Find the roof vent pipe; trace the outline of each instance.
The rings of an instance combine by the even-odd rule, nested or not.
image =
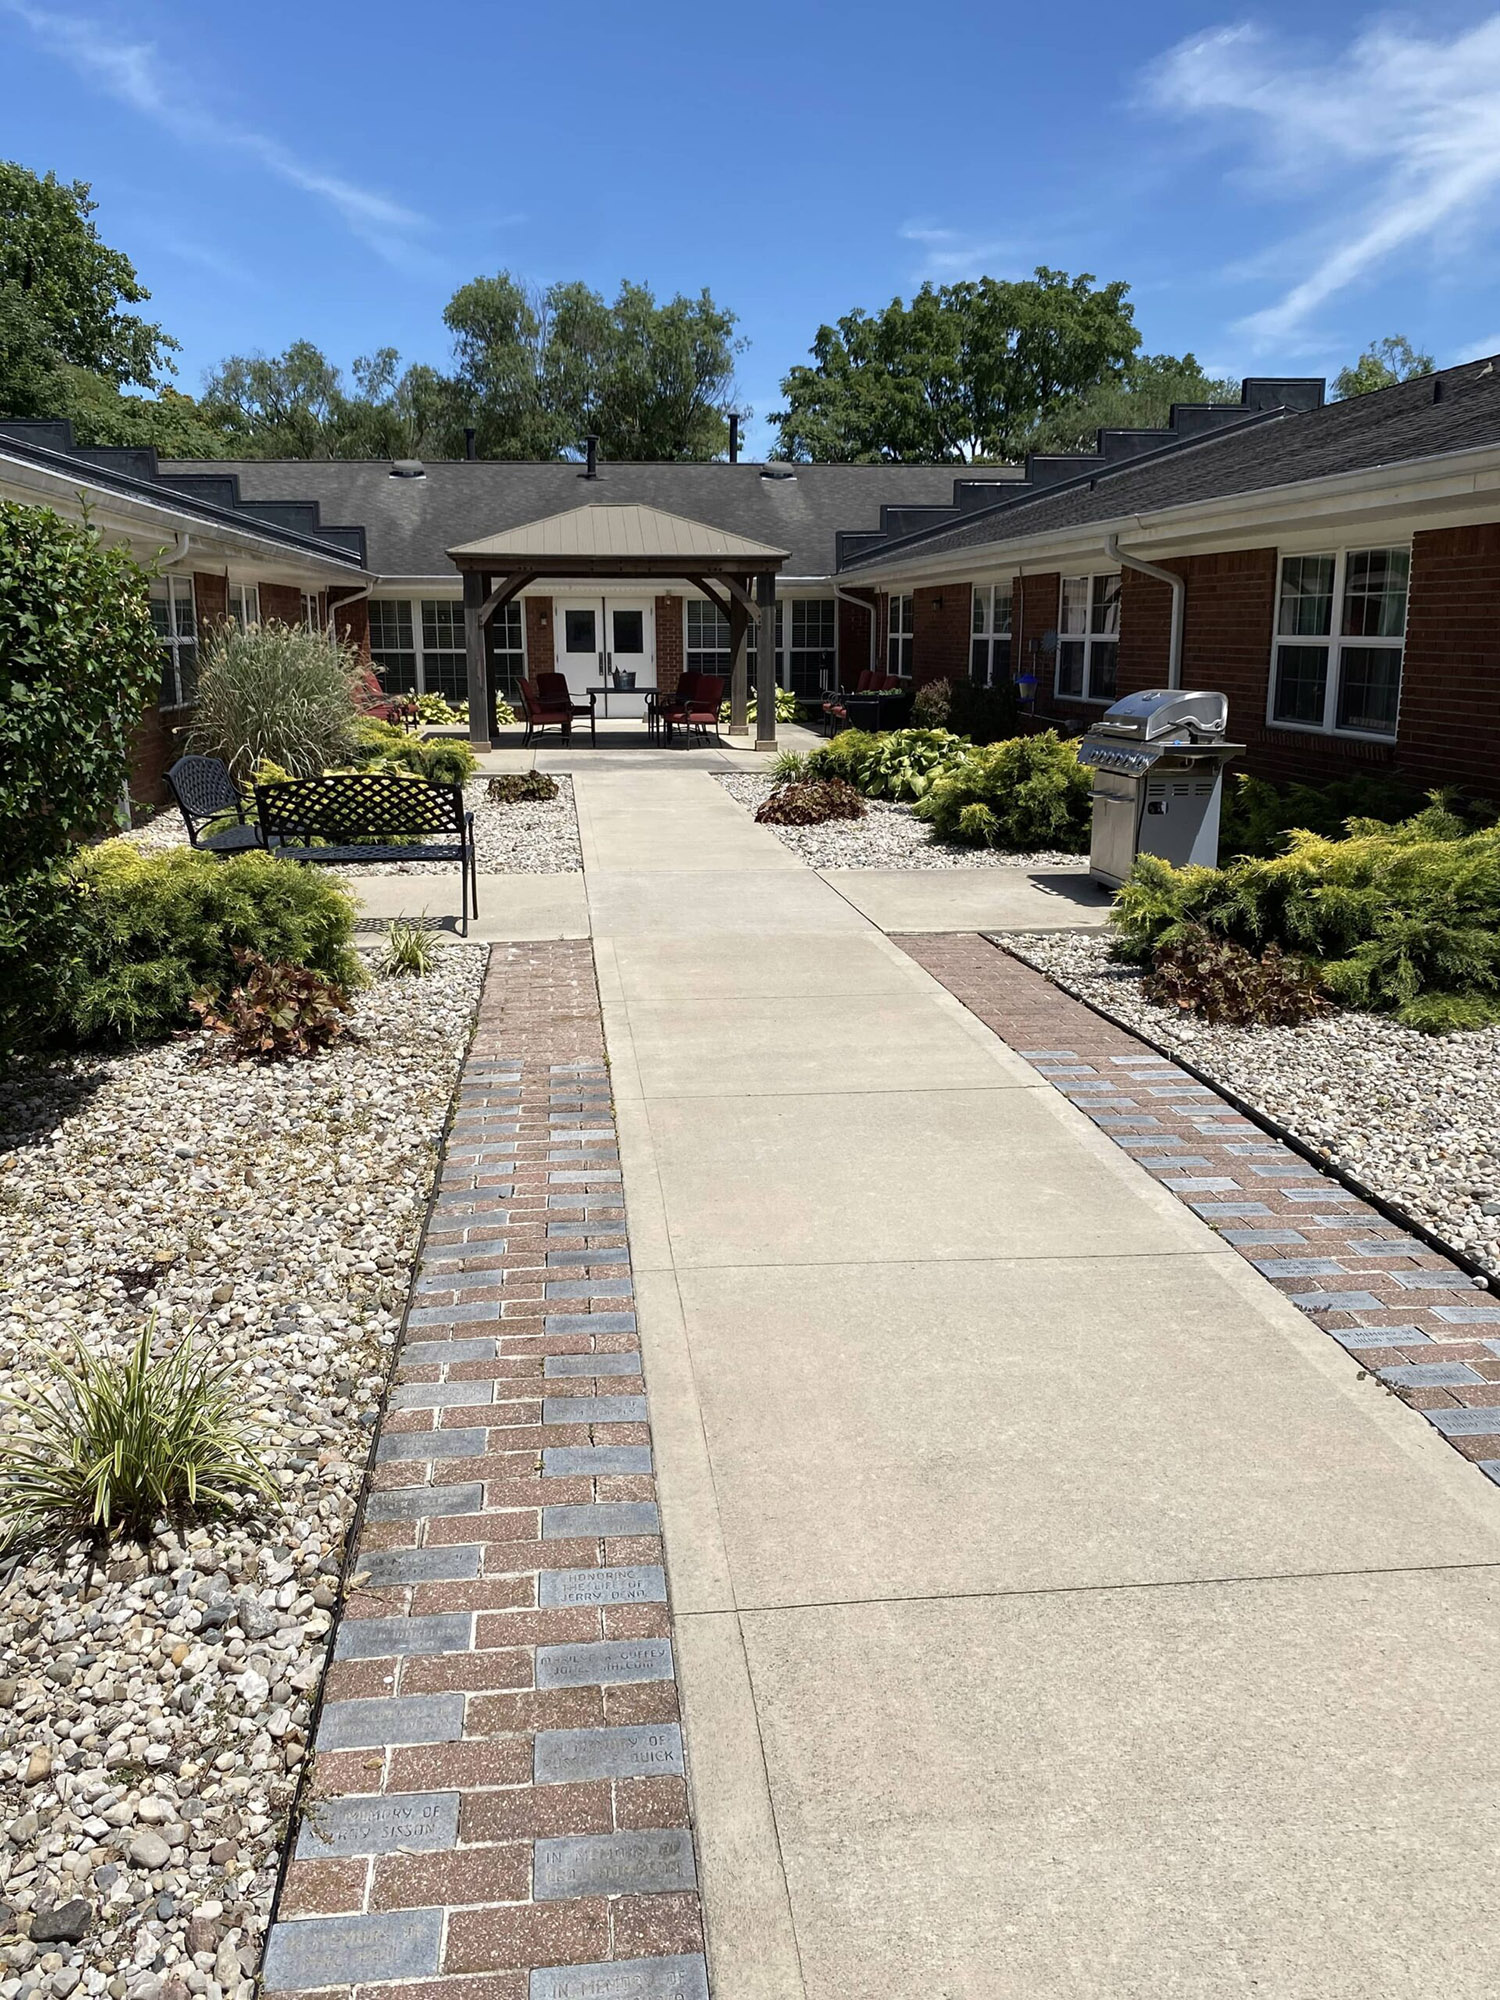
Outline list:
[[[583,441],[586,448],[586,463],[584,472],[581,476],[588,480],[596,480],[598,476],[597,467],[597,450],[599,439],[597,434],[587,434]]]
[[[1172,594],[1167,687],[1173,690],[1180,689],[1182,684],[1182,660],[1185,602],[1185,583],[1181,574],[1122,552],[1116,533],[1105,537],[1105,553],[1124,568],[1150,577],[1169,586]]]
[[[464,429],[465,461],[473,461],[477,458],[476,447],[476,427],[467,425]]]
[[[740,418],[739,413],[727,413],[729,429],[728,460],[731,465],[738,463],[740,438],[739,434]]]

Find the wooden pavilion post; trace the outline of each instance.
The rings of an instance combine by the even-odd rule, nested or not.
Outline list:
[[[478,570],[465,569],[462,576],[468,703],[468,729],[470,744],[478,751],[487,751],[490,746],[490,708],[483,608],[485,602],[487,578]]]
[[[755,746],[757,751],[774,751],[776,744],[776,575],[768,570],[758,575],[756,582],[758,621],[757,660],[757,714]]]
[[[731,661],[730,715],[729,732],[731,739],[748,737],[748,672],[751,617],[748,607],[740,595],[731,595],[729,606]]]

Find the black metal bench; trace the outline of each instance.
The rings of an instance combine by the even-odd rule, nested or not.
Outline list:
[[[380,773],[353,773],[268,783],[255,787],[260,839],[269,853],[310,864],[340,867],[409,861],[456,861],[461,869],[461,933],[467,935],[469,914],[479,917],[472,813],[465,809],[462,786],[434,784],[420,778]]]
[[[165,774],[165,783],[181,813],[191,846],[223,855],[247,851],[261,846],[260,830],[246,819],[246,801],[222,760],[190,753],[177,761]],[[233,814],[235,823],[206,833],[202,829]]]

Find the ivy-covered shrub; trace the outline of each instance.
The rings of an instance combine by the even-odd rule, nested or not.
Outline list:
[[[1210,1023],[1234,1026],[1295,1026],[1330,1007],[1330,999],[1315,968],[1304,960],[1284,953],[1276,943],[1267,944],[1258,957],[1240,945],[1199,925],[1183,926],[1171,941],[1156,949],[1152,970],[1141,984],[1144,996],[1155,1003],[1200,1015]]]
[[[105,547],[94,530],[69,524],[49,509],[0,502],[0,879],[9,885],[53,863],[109,822],[119,803],[128,773],[130,737],[159,679],[161,655],[150,615],[147,574],[126,552]]]
[[[1471,833],[1465,821],[1436,804],[1397,827],[1353,819],[1347,839],[1335,840],[1293,832],[1285,855],[1237,862],[1224,869],[1176,869],[1154,857],[1140,857],[1116,904],[1113,920],[1119,956],[1146,962],[1200,927],[1259,952],[1270,942],[1313,960],[1326,990],[1349,1007],[1392,1014],[1404,1023],[1434,1033],[1500,1021],[1500,828]]]
[[[264,761],[275,763],[299,778],[348,763],[354,755],[360,720],[360,695],[369,669],[358,650],[322,634],[272,622],[242,630],[232,625],[217,628],[200,649],[197,706],[191,737],[193,750],[220,759],[242,780]]]
[[[238,950],[309,969],[344,988],[360,985],[365,975],[351,943],[355,910],[348,894],[319,870],[253,853],[224,860],[182,849],[147,851],[123,841],[109,841],[80,855],[68,871],[72,903],[79,916],[66,959],[41,971],[52,994],[48,1026],[55,1040],[72,1044],[125,1045],[161,1038],[191,1022],[190,1004],[197,993],[225,994],[239,981]]]
[[[865,796],[900,801],[914,801],[923,797],[937,777],[957,766],[973,747],[966,740],[941,729],[912,728],[880,733],[845,730],[809,754],[806,765],[811,776],[839,778]]]
[[[866,806],[858,792],[841,779],[808,779],[779,785],[756,811],[755,818],[759,823],[789,825],[814,825],[837,819],[857,819],[865,816]]]
[[[1080,852],[1088,846],[1092,782],[1088,769],[1077,762],[1076,745],[1051,732],[1013,738],[971,751],[958,765],[938,776],[916,807],[917,816],[931,824],[938,839],[1014,851],[1046,849]]]

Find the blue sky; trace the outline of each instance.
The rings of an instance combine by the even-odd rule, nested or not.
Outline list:
[[[263,0],[251,9],[137,0],[0,0],[0,63],[6,110],[0,153],[93,183],[103,235],[132,256],[164,323],[181,341],[179,385],[193,392],[218,358],[310,337],[342,364],[380,344],[441,364],[448,357],[440,310],[459,283],[504,266],[538,283],[578,276],[607,291],[627,275],[666,293],[706,286],[741,316],[740,388],[761,448],[782,373],[805,352],[820,321],[912,291],[923,278],[1026,275],[1037,263],[1129,280],[1147,349],[1195,352],[1213,372],[1331,373],[1371,338],[1400,331],[1445,362],[1500,349],[1500,270],[1494,255],[1500,164],[1500,10],[1441,3],[1402,13],[1339,5],[1066,4],[758,4],[752,8],[590,0],[538,5]]]

